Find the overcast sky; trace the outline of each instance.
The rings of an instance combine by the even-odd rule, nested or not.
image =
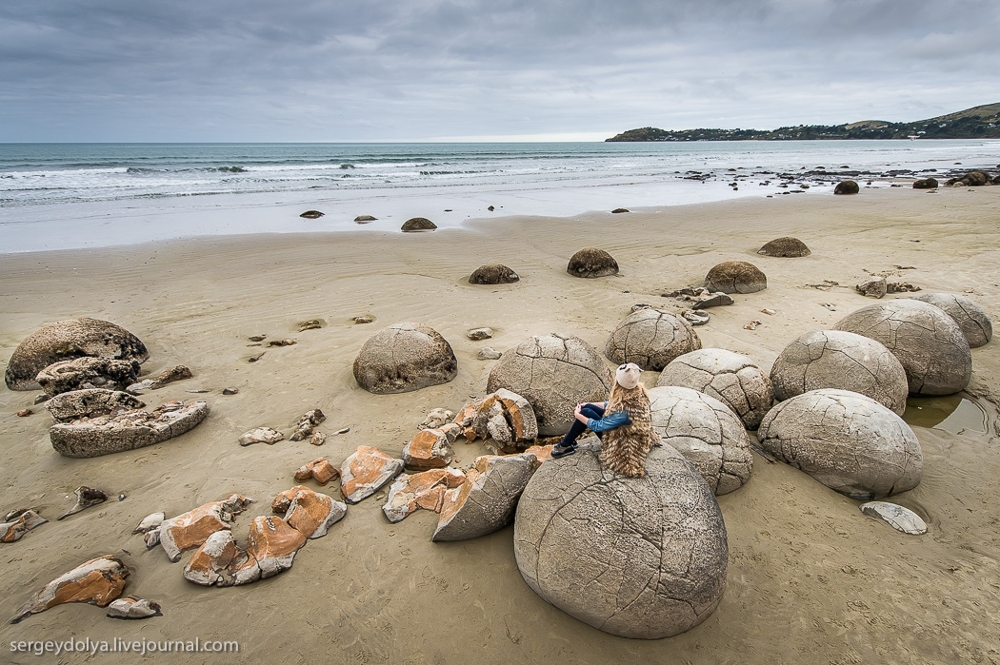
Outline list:
[[[363,141],[537,138],[599,140],[629,128],[748,127],[766,129],[792,124],[836,124],[866,119],[913,121],[981,104],[1000,102],[1000,2],[994,0],[541,0],[187,0],[16,0],[0,4],[0,141]]]

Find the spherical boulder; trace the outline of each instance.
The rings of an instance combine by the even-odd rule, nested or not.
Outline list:
[[[618,264],[612,256],[603,249],[588,247],[580,250],[571,257],[567,267],[567,272],[574,276],[584,278],[596,278],[615,275],[619,272]]]
[[[900,416],[905,412],[908,386],[905,370],[900,362],[887,347],[875,340],[858,334],[839,330],[823,330],[804,334],[785,347],[772,366],[770,377],[776,399],[783,401],[810,391],[827,388],[836,388],[859,393],[873,399]]]
[[[672,446],[694,465],[716,495],[726,494],[740,488],[749,480],[752,469],[752,460],[749,437],[742,423],[728,407],[717,399],[692,389],[678,386],[661,386],[649,390],[652,426],[663,442]]]
[[[505,388],[524,397],[531,405],[536,415],[539,436],[561,435],[568,431],[574,419],[573,413],[576,403],[606,400],[613,380],[604,360],[594,348],[578,337],[553,334],[533,337],[504,352],[491,370],[488,378],[487,392],[492,393]]]
[[[850,314],[835,325],[834,329],[857,333],[875,340],[886,346],[900,362],[906,374],[909,393],[920,395],[941,395],[952,394],[964,389],[971,379],[972,363],[970,347],[958,325],[941,308],[916,300],[892,300],[867,306]]]
[[[756,429],[763,417],[772,406],[774,395],[770,379],[766,373],[747,356],[718,348],[696,350],[678,357],[665,367],[657,382],[657,386],[679,386],[694,389],[722,402],[736,414],[747,429]]]
[[[805,472],[832,489],[855,499],[871,499],[909,490],[919,485],[922,472],[922,453],[917,437],[901,418],[874,400],[854,392],[836,389],[823,389],[807,392],[780,403],[765,416],[757,433],[761,447],[779,459]]]
[[[800,240],[793,237],[781,237],[768,242],[756,252],[761,255],[776,257],[802,257],[810,255],[810,249]]]
[[[436,330],[421,324],[404,322],[392,325],[382,330],[365,342],[353,365],[353,375],[362,388],[376,394],[401,393],[451,381],[457,375],[457,360],[449,343]]]
[[[681,455],[668,446],[654,448],[646,459],[646,475],[637,479],[617,475],[602,466],[598,457],[599,442],[593,437],[580,441],[577,454],[542,464],[528,483],[520,499],[514,523],[514,548],[516,562],[524,580],[541,598],[578,619],[607,633],[630,638],[658,639],[684,632],[704,621],[717,607],[725,590],[728,555],[727,530],[718,503],[703,479]]]
[[[939,187],[939,182],[934,178],[927,178],[925,179],[920,179],[913,182],[912,187],[914,189],[935,189]]]
[[[642,369],[659,371],[675,358],[691,351],[701,348],[701,341],[691,324],[682,317],[650,308],[643,308],[633,312],[622,321],[612,333],[606,345],[605,354],[612,362],[619,364],[631,362],[639,365]]]
[[[944,293],[928,293],[917,297],[916,300],[929,303],[940,308],[957,323],[971,348],[975,348],[988,344],[992,337],[992,326],[991,319],[980,306],[968,298],[960,295]]]
[[[430,230],[436,229],[437,227],[434,223],[427,219],[422,217],[416,217],[408,220],[402,225],[401,230],[404,232],[410,232]]]
[[[5,374],[6,385],[12,390],[34,390],[40,387],[36,379],[39,372],[53,363],[86,356],[143,362],[149,355],[146,347],[141,340],[124,328],[106,321],[89,318],[78,318],[49,324],[32,333],[20,343],[11,356]]]
[[[469,278],[469,282],[473,284],[481,284],[488,285],[512,283],[519,281],[519,275],[506,265],[498,264],[488,264],[481,266],[474,271]]]
[[[844,180],[837,184],[834,190],[834,195],[851,195],[859,193],[860,189],[858,183],[852,180]]]
[[[767,282],[765,274],[758,268],[750,263],[742,261],[726,261],[713,267],[706,276],[705,285],[710,291],[721,291],[728,294],[737,293],[753,293],[767,288]]]

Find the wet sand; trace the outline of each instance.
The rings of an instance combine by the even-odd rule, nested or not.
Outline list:
[[[238,640],[239,654],[157,655],[170,662],[495,663],[872,663],[1000,662],[1000,494],[1000,442],[995,427],[1000,389],[997,341],[973,351],[972,398],[989,411],[987,433],[914,426],[924,451],[924,476],[918,488],[891,499],[920,513],[930,526],[925,537],[906,536],[859,512],[858,505],[791,467],[755,457],[753,475],[746,487],[720,498],[731,545],[727,590],[718,611],[689,633],[657,641],[627,640],[602,633],[546,604],[523,583],[513,559],[512,527],[478,540],[439,544],[429,541],[437,516],[422,511],[393,526],[383,518],[377,496],[350,508],[345,519],[299,552],[290,571],[246,587],[214,589],[190,585],[159,548],[147,551],[131,530],[145,515],[162,509],[169,517],[237,491],[258,500],[233,528],[238,539],[277,493],[292,486],[294,469],[321,454],[338,464],[362,443],[398,455],[428,411],[438,406],[456,410],[483,393],[492,362],[476,359],[483,345],[502,351],[533,335],[554,332],[577,335],[599,349],[636,302],[675,308],[661,293],[701,282],[710,267],[726,259],[750,260],[768,275],[766,291],[736,297],[734,306],[712,309],[710,324],[696,329],[704,344],[747,354],[766,370],[787,343],[805,332],[828,327],[871,301],[852,290],[869,272],[888,272],[925,290],[965,294],[999,319],[1000,187],[946,189],[933,194],[906,189],[862,190],[860,195],[750,199],[620,214],[596,213],[572,219],[516,217],[419,234],[356,232],[211,238],[96,250],[4,255],[0,261],[0,360],[5,363],[21,339],[46,323],[81,316],[111,320],[138,335],[151,350],[144,373],[186,364],[195,377],[145,394],[150,407],[171,399],[207,399],[213,412],[198,428],[174,440],[132,452],[92,459],[62,459],[48,441],[50,418],[31,393],[0,389],[1,510],[35,506],[51,521],[0,550],[0,650],[17,640]],[[350,368],[361,345],[380,328],[403,320],[427,323],[451,342],[460,366],[451,383],[400,395],[371,396],[355,384]],[[125,593],[158,601],[165,616],[135,622],[113,621],[90,605],[62,605],[10,627],[5,622],[36,589],[90,557],[117,553],[133,570]],[[319,429],[332,435],[320,449],[301,441],[240,447],[238,436],[261,424],[288,432],[301,413],[318,406],[329,418]],[[585,245],[601,247],[617,258],[622,275],[587,281],[566,274],[568,258]],[[79,484],[127,495],[57,523]],[[477,266],[495,261],[509,265],[522,277],[516,285],[472,286],[466,280]],[[797,236],[813,250],[808,258],[786,259],[757,256],[761,244],[784,235]],[[458,441],[456,467],[465,468],[486,448]],[[296,345],[278,348],[247,346],[256,334],[295,339]],[[494,339],[472,343],[465,331],[485,325],[494,329]],[[125,663],[134,654],[99,654],[92,662]],[[323,319],[323,328],[298,332],[298,322]],[[33,654],[9,653],[10,663],[38,662]],[[377,318],[371,325],[356,325],[351,318],[368,312]],[[811,287],[826,280],[839,283],[826,291]],[[654,386],[658,374],[646,372],[643,383]],[[240,388],[234,397],[220,394],[227,385]]]

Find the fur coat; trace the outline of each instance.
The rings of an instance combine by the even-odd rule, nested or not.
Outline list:
[[[616,384],[610,395],[606,413],[625,411],[632,423],[603,432],[601,459],[602,463],[611,470],[629,477],[640,477],[645,474],[644,465],[646,456],[653,445],[659,443],[659,438],[652,429],[649,396],[644,386],[640,384],[631,389],[626,389]]]

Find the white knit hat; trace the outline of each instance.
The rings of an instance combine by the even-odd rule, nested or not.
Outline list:
[[[616,372],[616,382],[624,388],[629,389],[635,388],[638,384],[641,371],[640,367],[634,363],[628,363],[620,365]]]

